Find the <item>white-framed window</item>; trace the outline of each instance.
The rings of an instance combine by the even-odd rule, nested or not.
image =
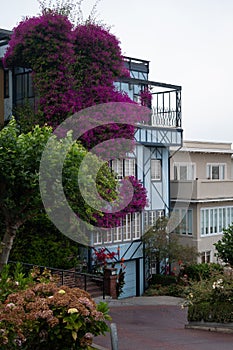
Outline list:
[[[173,168],[174,170],[174,180],[183,181],[191,181],[195,179],[196,177],[196,167],[195,163],[185,163],[181,162],[179,163],[175,163]]]
[[[151,159],[151,180],[154,181],[161,181],[162,177],[162,171],[161,160],[157,159]]]
[[[129,159],[124,159],[124,176],[135,176],[135,159],[133,158],[127,158]]]
[[[126,241],[130,241],[131,239],[132,228],[131,227],[131,215],[129,214],[128,213],[123,221],[123,240]]]
[[[103,238],[101,233],[97,232],[94,232],[94,245],[101,244],[103,240],[105,244],[110,243],[118,243],[124,241],[129,241],[133,240],[138,239],[141,237],[141,214],[142,213],[139,212],[135,213],[127,214],[125,218],[122,221],[122,225],[120,226],[114,227],[108,230],[104,233],[104,238]]]
[[[211,251],[204,251],[206,252],[201,252],[201,263],[210,263],[211,261]]]
[[[104,232],[104,243],[112,243],[112,230],[110,229]]]
[[[127,158],[125,159],[114,159],[111,164],[112,168],[118,175],[117,177],[120,179],[121,179],[127,176],[135,176],[135,158]]]
[[[226,164],[224,163],[208,163],[207,166],[207,179],[216,180],[224,180],[226,176]]]
[[[121,242],[122,240],[122,226],[118,226],[113,228],[112,227],[113,238],[114,242]]]
[[[133,240],[138,239],[140,238],[141,234],[141,216],[139,212],[135,213],[133,213],[132,216],[132,238]]]
[[[200,214],[201,218],[200,223],[200,228],[201,236],[203,237],[207,235],[220,234],[222,233],[224,228],[226,228],[233,223],[233,207],[228,206],[226,207],[222,207],[204,208],[200,209]]]
[[[93,234],[93,241],[94,245],[102,244],[102,233],[97,231],[96,230]]]
[[[176,223],[175,232],[182,235],[187,235],[191,236],[193,233],[193,211],[192,209],[188,209],[180,208],[178,209],[174,209],[173,212],[173,216]]]
[[[144,227],[147,228],[155,224],[157,219],[165,216],[165,210],[163,209],[155,210],[148,210],[144,211],[143,216],[144,214]]]

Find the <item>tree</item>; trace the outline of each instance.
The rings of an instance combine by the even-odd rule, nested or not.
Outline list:
[[[82,251],[80,248],[80,244],[73,241],[61,233],[48,218],[46,214],[42,211],[39,215],[26,222],[18,229],[10,255],[9,259],[12,261],[27,262],[28,264],[32,264],[63,269],[69,269],[75,267],[80,264],[83,258],[82,255]],[[4,230],[4,226],[0,230],[0,238]]]
[[[153,225],[147,230],[143,236],[143,241],[145,244],[145,253],[148,258],[150,262],[155,260],[156,266],[156,273],[160,275],[161,267],[162,262],[166,266],[170,266],[171,263],[176,262],[180,260],[184,263],[189,263],[194,262],[197,256],[197,251],[194,247],[181,245],[179,242],[179,236],[174,232],[170,232],[169,227],[172,226],[169,217],[162,217],[157,219]],[[170,267],[169,272],[170,274]]]
[[[4,66],[9,68],[15,66],[32,68],[32,78],[37,98],[35,111],[29,112],[29,105],[25,106],[27,113],[27,121],[34,112],[34,120],[42,125],[46,123],[55,129],[63,121],[74,112],[78,112],[92,106],[114,102],[125,104],[120,112],[124,116],[120,119],[126,122],[120,122],[115,117],[115,110],[111,111],[112,121],[103,124],[84,132],[80,139],[81,143],[89,150],[107,140],[115,140],[112,150],[116,150],[116,143],[122,138],[132,141],[126,152],[132,151],[135,145],[135,125],[142,120],[146,121],[149,116],[149,110],[145,113],[146,108],[142,109],[123,92],[116,90],[114,83],[119,78],[123,76],[129,76],[129,71],[125,69],[119,41],[107,28],[91,21],[73,27],[67,16],[71,10],[71,1],[59,3],[49,10],[41,0],[42,11],[41,15],[23,20],[14,30],[7,49],[3,59]],[[19,112],[22,124],[29,126],[24,120],[22,107]],[[137,113],[132,113],[131,104],[138,107]],[[97,112],[95,118],[99,117]]]
[[[43,204],[41,198],[39,184],[39,170],[42,153],[46,144],[52,133],[51,127],[45,126],[43,127],[35,126],[32,131],[25,134],[20,134],[16,121],[12,119],[7,126],[0,131],[0,209],[4,222],[5,229],[2,241],[0,260],[0,268],[7,263],[12,246],[18,230],[25,222],[35,217],[43,211]],[[96,221],[94,215],[97,211],[84,202],[78,190],[77,175],[82,160],[88,152],[77,142],[73,143],[72,137],[67,135],[67,137],[57,141],[57,146],[61,151],[64,147],[64,142],[70,143],[70,151],[67,155],[64,165],[63,186],[70,205],[75,212],[86,222],[93,223]],[[96,179],[92,177],[91,172],[84,186],[88,186],[95,182],[101,198],[111,201],[117,198],[117,194],[116,187],[118,183],[106,163],[101,168]],[[89,155],[92,166],[99,162],[98,157]],[[60,159],[53,159],[55,164]]]
[[[230,225],[227,229],[223,229],[223,236],[221,240],[220,240],[216,243],[214,245],[217,251],[217,256],[221,259],[226,263],[233,267],[233,225]]]
[[[29,143],[24,151],[25,157],[17,156],[21,161],[22,166],[26,167],[27,174],[34,177],[34,196],[29,205],[24,203],[26,198],[22,199],[23,205],[31,209],[32,213],[25,215],[25,211],[20,209],[17,214],[15,199],[13,201],[15,216],[11,223],[11,233],[7,235],[15,238],[15,233],[21,224],[35,215],[41,204],[41,198],[37,196],[38,192],[38,174],[39,160],[45,143],[41,142],[35,152],[38,156],[36,161],[37,171],[35,171],[33,159],[33,152],[27,155],[26,148],[37,148],[29,142],[36,131],[43,130],[45,123],[54,129],[72,114],[91,106],[111,102],[126,102],[131,106],[136,104],[127,95],[115,89],[114,82],[118,77],[130,74],[125,70],[118,39],[109,33],[108,29],[91,21],[73,27],[68,18],[72,6],[69,0],[64,5],[64,1],[51,9],[45,7],[45,2],[41,0],[42,14],[36,17],[24,19],[14,30],[3,60],[4,65],[8,68],[18,66],[32,69],[32,77],[36,95],[36,111],[29,111],[33,126],[37,121],[42,128],[37,127],[30,133],[27,139]],[[99,210],[94,210],[83,200],[77,180],[79,170],[77,166],[89,150],[106,140],[116,140],[112,147],[116,150],[116,143],[121,144],[121,138],[130,139],[132,147],[125,152],[131,151],[134,146],[134,127],[141,119],[146,120],[142,113],[131,113],[130,109],[126,109],[124,121],[121,125],[115,118],[116,114],[111,111],[111,121],[91,129],[83,128],[84,132],[78,143],[73,146],[65,162],[63,172],[64,184],[64,192],[73,211],[86,222],[92,224],[105,222],[104,227],[108,227],[111,220],[111,227],[119,225],[121,216],[133,212],[142,210],[146,204],[146,192],[141,183],[134,178],[130,180],[134,187],[134,199],[127,209],[118,215],[105,215]],[[107,201],[116,199],[117,195],[115,178],[106,163],[102,165],[97,186],[100,196]],[[84,187],[88,188],[96,184],[91,175],[83,179]],[[8,258],[10,248],[6,252],[6,247],[11,248],[13,240],[4,244],[5,262]],[[55,171],[56,161],[50,155],[48,167],[54,166]],[[62,153],[62,144],[57,143],[57,154]],[[19,184],[15,183],[14,192],[22,191]],[[12,203],[7,208],[7,200],[4,204],[5,211],[10,212]],[[66,223],[67,219],[62,211],[60,221]],[[98,158],[93,155],[91,160],[94,164],[98,163]],[[16,158],[11,158],[13,169],[16,164]],[[30,181],[28,185],[30,194],[32,189]],[[112,148],[104,148],[111,154]],[[24,125],[28,127],[30,123],[24,121]],[[22,184],[26,177],[26,172],[22,178]],[[81,127],[77,121],[77,130]],[[71,138],[63,142],[72,142]],[[23,110],[21,109],[20,114],[22,119]],[[22,140],[27,137],[23,133]],[[54,186],[62,186],[55,182]],[[45,192],[49,192],[49,188],[45,188]],[[18,134],[13,139],[18,139]],[[34,112],[34,124],[32,116]],[[89,116],[86,122],[90,122]],[[27,169],[29,162],[31,167]],[[95,197],[91,198],[95,203]],[[27,107],[27,118],[29,104]],[[16,150],[20,154],[21,150]]]

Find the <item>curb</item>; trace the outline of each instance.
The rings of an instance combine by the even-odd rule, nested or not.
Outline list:
[[[106,348],[101,346],[94,343],[93,342],[91,346],[95,349],[100,350],[110,350]]]
[[[233,334],[233,327],[231,323],[231,325],[223,324],[212,324],[208,323],[206,324],[200,323],[196,323],[196,322],[193,324],[187,324],[185,325],[185,329],[192,329],[208,331],[213,332],[217,332],[224,333]]]

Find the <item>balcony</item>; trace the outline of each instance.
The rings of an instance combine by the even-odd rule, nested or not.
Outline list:
[[[151,110],[151,115],[150,120],[148,124],[151,126],[171,128],[182,128],[181,107],[181,86],[156,82],[144,79],[130,78],[121,78],[118,82],[120,85],[120,90],[127,92],[130,97],[136,102],[140,103],[140,93],[144,91],[145,89],[149,89],[152,96],[152,100],[148,106]]]
[[[171,187],[170,185],[171,195],[171,201],[185,201],[196,202],[218,201],[222,200],[233,199],[233,180],[215,180],[200,179],[192,181],[171,181]]]
[[[116,82],[116,88],[127,93],[130,97],[134,101],[149,108],[151,112],[148,120],[139,124],[135,135],[136,140],[142,144],[149,146],[182,146],[182,131],[181,102],[181,86],[157,82],[148,80],[149,68],[149,61],[128,57],[124,57],[125,65],[130,73],[130,77],[122,78]],[[149,91],[150,98],[142,100],[142,94]]]

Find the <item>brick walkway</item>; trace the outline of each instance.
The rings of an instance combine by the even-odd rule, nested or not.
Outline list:
[[[110,314],[113,322],[117,324],[119,343],[119,350],[154,350],[152,349],[164,350],[233,350],[233,334],[227,334],[197,330],[187,329],[184,328],[187,321],[187,310],[181,310],[181,300],[177,298],[161,297],[140,297],[138,298],[132,298],[115,301],[108,301],[110,308]],[[110,333],[105,336],[95,337],[95,343],[111,350],[111,344]]]

